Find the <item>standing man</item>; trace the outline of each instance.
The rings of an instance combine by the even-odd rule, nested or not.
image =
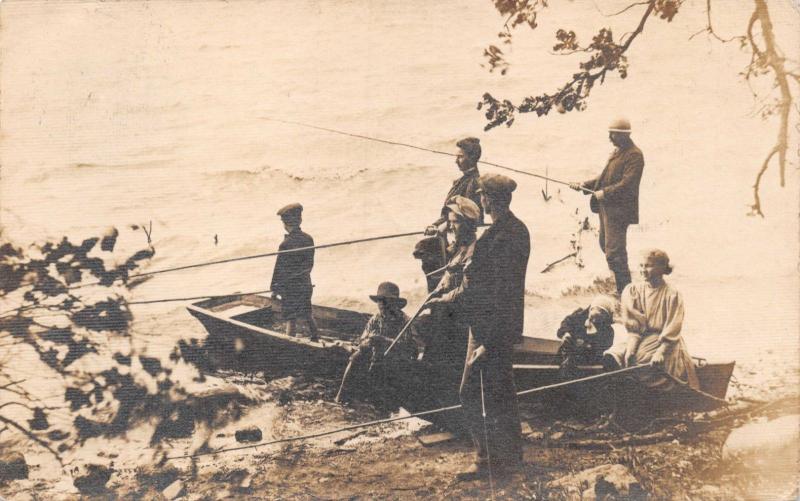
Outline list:
[[[313,288],[310,276],[314,263],[314,248],[300,251],[283,253],[278,255],[274,269],[270,288],[273,294],[281,296],[282,304],[282,316],[286,323],[286,335],[296,337],[296,322],[299,318],[307,323],[311,341],[318,341],[317,327],[313,318],[311,299]],[[302,213],[303,207],[298,202],[281,208],[276,214],[280,217],[287,233],[279,247],[279,251],[287,251],[315,246],[311,236],[301,231]]]
[[[482,153],[479,139],[474,137],[468,137],[457,141],[456,146],[460,149],[456,158],[456,163],[462,174],[460,178],[455,180],[444,201],[439,218],[430,225],[425,233],[430,235],[443,232],[446,227],[448,210],[447,206],[454,195],[462,196],[471,200],[479,207],[480,213],[478,224],[483,224],[483,211],[480,205],[480,197],[478,193],[478,182],[480,174],[477,165]]]
[[[570,187],[579,191],[588,189],[594,191],[591,202],[593,212],[599,212],[600,226],[599,243],[604,253],[610,270],[614,273],[618,296],[631,281],[631,274],[629,269],[626,245],[628,225],[639,223],[639,188],[644,165],[643,153],[631,140],[631,125],[627,119],[619,119],[612,122],[609,128],[609,140],[615,147],[604,170],[598,177],[582,183],[570,183]]]
[[[522,461],[521,428],[512,365],[513,345],[521,341],[523,332],[525,279],[530,250],[530,237],[527,227],[509,210],[512,194],[516,187],[515,181],[503,175],[490,174],[481,176],[478,190],[483,210],[492,217],[492,224],[476,242],[471,260],[465,267],[462,283],[457,289],[440,298],[431,299],[430,303],[450,303],[456,305],[458,313],[470,326],[467,354],[460,391],[465,417],[477,452],[475,464],[458,477],[462,479],[476,478],[489,473],[499,476],[508,475],[520,466]]]

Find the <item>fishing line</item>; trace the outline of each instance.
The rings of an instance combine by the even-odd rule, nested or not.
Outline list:
[[[400,146],[441,155],[453,157],[459,156],[454,153],[441,151],[401,142],[377,138],[369,136],[347,132],[300,122],[279,119],[268,117],[260,117],[261,119],[269,121],[300,126],[328,132],[342,135],[381,143],[396,146]],[[517,169],[488,161],[478,160],[478,163],[545,180],[568,186],[570,186],[570,183],[527,171]],[[594,191],[585,188],[581,188],[584,192],[594,194]]]
[[[459,404],[415,413],[404,416],[400,416],[351,425],[339,428],[306,435],[289,437],[253,444],[222,449],[200,453],[166,457],[165,460],[188,459],[227,452],[243,450],[282,443],[308,440],[347,431],[429,415],[460,409],[463,406]],[[595,380],[651,367],[650,365],[637,365],[595,375],[517,392],[517,396],[526,395],[545,391],[573,384]]]

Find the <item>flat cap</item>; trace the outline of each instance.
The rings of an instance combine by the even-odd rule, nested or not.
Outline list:
[[[477,204],[468,198],[459,195],[455,195],[449,199],[445,207],[458,215],[474,222],[477,222],[480,218],[481,213]]]
[[[506,195],[511,193],[517,188],[517,183],[512,179],[504,175],[490,173],[481,175],[478,182],[478,192],[484,192],[488,195]]]
[[[290,217],[289,218],[298,216],[302,213],[303,209],[302,205],[298,203],[293,203],[283,207],[276,212],[282,218]]]

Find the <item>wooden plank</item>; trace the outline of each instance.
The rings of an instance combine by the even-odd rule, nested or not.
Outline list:
[[[449,432],[442,432],[426,435],[422,435],[417,437],[422,445],[428,447],[448,442],[455,439],[457,437],[455,435]]]

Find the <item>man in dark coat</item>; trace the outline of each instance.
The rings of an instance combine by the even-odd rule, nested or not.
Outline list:
[[[432,299],[430,303],[449,302],[458,306],[458,311],[470,326],[467,355],[460,392],[464,412],[477,453],[476,462],[472,467],[460,475],[461,479],[474,478],[490,472],[498,476],[513,472],[522,462],[521,430],[512,365],[513,345],[522,339],[524,312],[525,279],[530,250],[530,237],[527,227],[509,209],[512,193],[517,186],[513,180],[503,175],[489,174],[480,177],[479,191],[484,211],[492,217],[492,224],[476,242],[471,261],[465,266],[463,280],[458,289],[441,298]],[[485,404],[486,419],[481,415]]]
[[[479,138],[469,137],[459,140],[455,145],[460,149],[456,158],[456,163],[462,174],[460,178],[455,180],[444,201],[439,218],[430,225],[426,231],[427,234],[435,234],[446,228],[448,210],[447,205],[454,196],[463,196],[473,201],[479,207],[480,213],[478,224],[483,224],[483,210],[480,203],[480,197],[478,193],[478,182],[480,174],[478,170],[478,163],[482,153]]]
[[[631,280],[626,245],[628,225],[639,223],[639,188],[644,166],[643,154],[630,138],[631,126],[627,119],[614,120],[609,128],[609,138],[615,148],[600,176],[582,183],[570,183],[571,187],[576,190],[591,190],[595,192],[592,196],[593,211],[599,212],[600,226],[599,241],[610,269],[614,274],[618,295]]]
[[[310,275],[314,264],[314,248],[300,251],[279,254],[275,263],[270,289],[274,295],[280,296],[282,303],[282,317],[286,322],[286,334],[292,337],[296,336],[296,322],[299,318],[307,323],[311,341],[317,341],[317,327],[312,315],[312,308],[311,299],[313,288]],[[279,247],[279,251],[287,251],[315,246],[312,237],[305,233],[300,228],[303,208],[298,202],[281,208],[277,213],[281,218],[287,233]]]

